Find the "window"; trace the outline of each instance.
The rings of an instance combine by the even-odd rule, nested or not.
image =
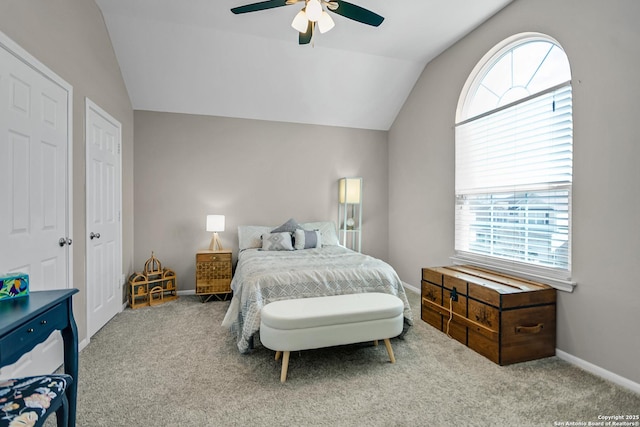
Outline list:
[[[455,147],[455,247],[457,259],[501,270],[506,270],[554,284],[567,285],[571,275],[571,201],[572,179],[572,94],[570,69],[567,56],[557,42],[543,35],[525,34],[506,40],[486,55],[470,76],[460,98],[456,120]]]

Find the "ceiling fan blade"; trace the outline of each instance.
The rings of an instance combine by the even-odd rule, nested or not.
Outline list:
[[[299,33],[299,44],[301,45],[305,44],[309,44],[312,38],[313,32],[313,23],[310,21],[308,21],[307,29],[305,33]]]
[[[331,3],[337,3],[338,7],[336,8],[328,7],[328,9],[337,14],[339,14],[345,17],[365,24],[377,27],[384,21],[385,18],[371,11],[345,1],[339,0],[331,0]]]
[[[263,10],[273,8],[285,6],[291,3],[287,0],[270,0],[246,5],[233,8],[230,10],[235,14],[239,14]]]

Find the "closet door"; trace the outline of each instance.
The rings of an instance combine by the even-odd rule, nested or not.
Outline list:
[[[70,246],[68,184],[68,164],[70,87],[65,88],[47,76],[48,69],[42,70],[39,63],[0,33],[0,118],[0,258],[0,273],[23,272],[29,275],[30,291],[69,288]],[[51,373],[62,364],[62,339],[56,331],[49,339],[11,366],[3,367],[0,373],[1,378],[40,373]]]
[[[86,115],[85,135],[86,145],[86,184],[87,226],[86,255],[87,277],[86,283],[87,297],[87,317],[88,337],[90,338],[121,310],[123,302],[122,294],[121,261],[122,257],[121,232],[121,124],[100,107],[87,98],[85,111]]]

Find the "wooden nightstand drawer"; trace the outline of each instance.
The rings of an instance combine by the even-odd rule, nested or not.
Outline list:
[[[217,279],[231,279],[232,271],[230,263],[201,263],[196,264],[196,283],[207,283]]]
[[[231,253],[198,253],[196,256],[196,262],[214,262],[231,263]]]

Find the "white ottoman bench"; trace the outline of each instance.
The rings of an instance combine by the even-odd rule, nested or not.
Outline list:
[[[290,352],[370,341],[384,340],[391,363],[396,363],[389,339],[402,333],[404,303],[396,296],[380,293],[353,294],[285,300],[269,303],[262,308],[261,313],[260,340],[265,347],[276,351],[276,361],[284,352],[281,373],[281,383],[286,380]]]

